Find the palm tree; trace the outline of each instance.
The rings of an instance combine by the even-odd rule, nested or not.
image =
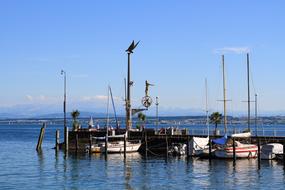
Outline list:
[[[71,112],[71,115],[73,119],[73,130],[76,131],[79,129],[79,122],[77,120],[80,114],[81,113],[77,110],[75,110]]]
[[[215,124],[215,135],[217,132],[217,127],[219,123],[220,125],[222,118],[222,114],[218,112],[215,112],[211,114],[210,117],[210,123]]]
[[[144,125],[142,124],[145,124],[146,119],[146,115],[144,115],[144,114],[140,112],[138,115],[138,118],[142,126]]]

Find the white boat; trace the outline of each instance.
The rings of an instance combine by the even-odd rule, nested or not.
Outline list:
[[[207,79],[205,79],[205,97],[206,115],[206,123],[208,132],[208,136],[206,137],[193,137],[190,143],[189,149],[190,155],[194,156],[203,157],[208,157],[209,155],[209,125],[208,108],[208,94]]]
[[[208,145],[209,141],[209,137],[193,137],[191,141],[190,142],[189,151],[190,155],[195,156],[204,156],[204,154],[209,154],[209,147]]]
[[[123,153],[124,151],[124,141],[122,140],[115,140],[117,141],[109,142],[108,143],[107,152],[110,153]],[[105,153],[105,142],[101,140],[106,140],[105,139],[105,137],[93,137],[93,139],[102,141],[98,142],[92,145],[89,151],[90,151],[93,153]],[[137,152],[141,145],[141,143],[139,142],[134,142],[126,141],[126,152],[128,153],[133,152]],[[108,140],[110,138],[123,138],[127,135],[125,134],[121,135],[118,135],[108,136]]]
[[[124,151],[124,141],[116,141],[114,142],[108,142],[107,152],[110,153],[123,153]],[[126,153],[137,152],[141,145],[141,143],[136,143],[128,142],[127,140],[126,145]],[[105,144],[101,144],[103,145],[100,147],[101,152],[104,153],[105,153],[106,149],[105,148]]]
[[[251,132],[245,132],[241,133],[236,133],[231,135],[231,137],[242,138],[246,138],[251,137]]]
[[[283,145],[279,143],[268,143],[270,144],[263,145],[261,148],[261,159],[268,160],[276,159],[277,154],[278,155],[282,155],[283,153]]]
[[[257,156],[258,147],[256,145],[252,144],[245,144],[238,142],[240,141],[235,141],[235,150],[236,158],[256,158]],[[233,158],[234,151],[232,141],[227,143],[223,146],[218,146],[214,152],[216,157],[221,158]]]

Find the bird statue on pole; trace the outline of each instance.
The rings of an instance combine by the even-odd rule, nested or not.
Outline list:
[[[141,41],[138,41],[135,45],[134,39],[131,44],[126,51],[126,52],[131,53],[133,53],[133,51],[139,43]]]

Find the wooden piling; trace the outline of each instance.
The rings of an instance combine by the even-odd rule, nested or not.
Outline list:
[[[186,155],[188,159],[190,155],[189,149],[190,147],[189,148],[190,143],[189,139],[189,135],[187,135],[187,139],[186,148]]]
[[[78,132],[76,132],[76,143],[75,141],[76,154],[78,151]]]
[[[285,171],[285,139],[283,142],[283,167]]]
[[[126,142],[127,144],[126,139],[126,135],[124,135],[124,158],[126,158]]]
[[[40,134],[38,140],[38,141],[36,149],[37,151],[41,150],[41,147],[44,136],[46,125],[46,123],[43,123],[43,127],[41,129]]]
[[[65,145],[65,152],[68,152],[69,144],[69,140],[68,131],[69,131],[68,127],[65,127],[64,130],[64,135],[65,143],[64,141]]]
[[[209,137],[209,158],[210,162],[212,158],[212,144],[211,137]]]
[[[55,150],[58,151],[59,150],[60,138],[60,131],[58,130],[56,130],[56,138],[55,142],[56,140],[55,145]]]
[[[236,163],[236,151],[235,138],[232,138],[233,144],[233,164],[235,167]]]
[[[144,133],[145,135],[144,134],[145,140],[144,138],[145,141],[145,155],[147,158],[148,154],[148,149],[147,136],[146,132]]]
[[[260,143],[260,139],[261,138],[257,137],[257,141],[258,151],[258,156],[257,154],[258,158],[258,169],[260,169],[261,163],[261,154]]]
[[[108,152],[108,134],[106,134],[105,139],[105,158],[107,158]]]
[[[168,159],[168,149],[169,151],[168,144],[168,136],[166,134],[166,159]]]
[[[92,134],[89,134],[89,153],[92,154]]]

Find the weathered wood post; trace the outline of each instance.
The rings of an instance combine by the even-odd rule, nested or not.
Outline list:
[[[89,154],[92,154],[92,134],[89,134]]]
[[[107,160],[108,150],[108,134],[106,134],[105,139],[105,157]]]
[[[124,135],[124,158],[126,158],[126,135]]]
[[[56,136],[55,149],[57,152],[59,150],[60,138],[60,131],[58,130],[56,130]]]
[[[233,164],[235,167],[236,163],[236,151],[235,138],[232,138],[233,144]]]
[[[40,135],[39,136],[37,145],[36,149],[37,151],[41,150],[41,147],[44,136],[46,125],[46,123],[43,123],[43,127],[41,127]]]
[[[258,152],[258,156],[257,154],[258,158],[258,169],[260,169],[261,165],[261,154],[260,143],[260,139],[258,136],[257,138]]]
[[[283,141],[283,165],[284,167],[283,167],[285,171],[285,139]]]
[[[166,158],[168,161],[168,136],[166,134]]]
[[[78,132],[76,130],[76,143],[75,141],[76,154],[78,151]]]
[[[190,155],[189,147],[190,149],[189,145],[190,145],[189,139],[189,135],[187,135],[187,139],[186,148],[186,155],[188,159]]]
[[[146,138],[144,138],[145,142],[145,155],[147,158],[148,154],[148,147],[147,138],[147,134],[145,131],[144,135],[145,133],[144,137]]]
[[[64,141],[65,147],[65,152],[68,152],[69,146],[69,128],[67,127],[65,127],[64,132],[65,134],[64,135],[65,143]]]
[[[210,136],[209,138],[209,161],[211,161],[212,157],[212,141]]]

